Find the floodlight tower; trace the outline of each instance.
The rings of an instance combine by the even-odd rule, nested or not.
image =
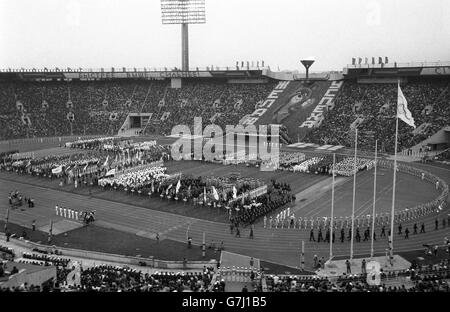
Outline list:
[[[182,44],[182,71],[189,71],[189,51],[188,28],[188,24],[202,24],[206,23],[205,6],[205,0],[161,0],[162,24],[181,24]]]
[[[308,80],[309,74],[309,70],[310,66],[314,63],[314,59],[310,58],[302,60],[301,61],[301,62],[305,68],[306,70],[306,80]]]

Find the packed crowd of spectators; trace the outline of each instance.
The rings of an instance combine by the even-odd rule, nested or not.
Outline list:
[[[225,125],[237,125],[242,117],[253,112],[257,103],[268,96],[275,86],[274,82],[258,84],[231,84],[224,82],[188,82],[184,83],[181,89],[168,88],[164,100],[164,105],[160,111],[171,112],[168,118],[161,126],[161,132],[164,134],[170,134],[172,127],[178,124],[192,126],[194,117],[202,117],[203,125],[214,123],[225,129]],[[158,116],[162,116],[161,112]]]
[[[391,272],[385,272],[381,271],[380,277],[381,281],[380,285],[369,285],[367,282],[367,274],[349,275],[345,274],[339,277],[335,282],[325,277],[313,276],[284,276],[270,275],[266,276],[267,290],[270,292],[450,292],[450,267],[446,259],[442,263],[431,268],[411,268],[406,270]],[[394,281],[400,277],[407,277],[412,283],[404,284],[396,282],[395,285],[390,285],[389,281]]]
[[[397,102],[397,84],[360,84],[348,81],[343,86],[342,90],[336,98],[334,109],[327,113],[320,127],[314,129],[305,137],[305,141],[321,144],[328,144],[350,146],[354,146],[354,131],[351,131],[351,126],[358,117],[362,121],[358,127],[358,148],[369,150],[373,150],[376,138],[382,144],[381,148],[388,152],[393,152],[395,142],[395,110]],[[448,80],[412,80],[406,84],[400,85],[408,103],[408,107],[412,114],[419,131],[413,132],[413,128],[400,120],[399,124],[398,146],[399,151],[414,146],[429,137],[448,124],[450,117],[448,107],[450,100],[450,91],[448,87],[450,83]]]
[[[57,266],[68,267],[67,266],[71,260],[70,259],[56,256],[50,256],[45,254],[41,254],[29,253],[24,252],[22,256],[24,259],[28,259],[40,261],[46,263],[50,263],[53,265]]]
[[[157,272],[153,274],[143,273],[137,270],[125,267],[102,265],[96,266],[83,270],[81,276],[81,286],[76,291],[84,291],[88,292],[92,291],[101,292],[181,292],[185,291],[198,292],[204,292],[209,291],[214,273],[213,267],[204,267],[203,272]],[[214,288],[218,291],[223,291],[225,288]]]
[[[10,139],[27,137],[58,136],[70,134],[72,128],[73,134],[105,134],[114,135],[118,133],[128,113],[133,112],[154,113],[150,121],[156,121],[156,128],[150,126],[148,130],[154,130],[166,134],[170,134],[172,127],[177,124],[193,125],[193,117],[202,117],[204,124],[214,123],[223,126],[227,124],[236,125],[243,116],[252,112],[258,102],[265,99],[275,86],[275,82],[255,84],[231,84],[224,81],[185,81],[180,89],[170,88],[170,81],[118,80],[109,81],[31,82],[0,82],[0,118],[5,127],[0,128],[0,139]],[[164,122],[160,122],[163,115],[167,115]]]
[[[450,159],[450,149],[445,150],[443,153],[442,153],[436,156],[436,160],[443,161],[447,161],[447,163]]]

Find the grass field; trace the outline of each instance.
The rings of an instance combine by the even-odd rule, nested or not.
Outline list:
[[[244,165],[224,165],[198,161],[170,161],[165,163],[169,174],[180,172],[197,176],[227,176],[233,173],[237,173],[242,177],[250,177],[263,180],[268,184],[272,179],[290,184],[293,193],[297,198],[297,202],[290,207],[297,217],[315,218],[330,215],[331,205],[331,177],[327,175],[320,175],[282,171],[261,171],[257,168]],[[149,196],[127,195],[122,192],[114,192],[97,187],[93,189],[82,187],[75,189],[73,185],[59,186],[59,181],[29,176],[18,176],[14,174],[2,173],[1,176],[13,180],[83,195],[87,195],[171,213],[218,222],[227,222],[227,214],[223,210],[195,207],[189,204],[184,205],[180,202],[162,200],[158,197],[147,198]],[[397,176],[396,201],[395,209],[400,210],[431,201],[440,194],[432,184],[415,177],[400,172]],[[359,172],[356,182],[355,216],[364,216],[372,213],[374,170]],[[335,216],[340,217],[350,216],[352,212],[353,192],[353,178],[341,177],[335,189]],[[390,211],[392,196],[392,171],[379,167],[377,177],[376,213],[385,213]],[[38,151],[39,156],[51,154],[62,154],[79,151],[56,147]]]

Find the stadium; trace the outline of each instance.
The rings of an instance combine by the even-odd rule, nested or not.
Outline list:
[[[0,188],[1,192],[0,253],[3,264],[0,273],[0,290],[5,291],[55,291],[80,292],[90,291],[193,292],[306,292],[349,291],[410,292],[449,291],[450,208],[449,204],[450,160],[450,62],[398,63],[386,57],[354,57],[342,71],[314,72],[313,67],[321,60],[303,59],[301,71],[277,71],[260,61],[239,61],[227,67],[188,67],[187,22],[171,19],[169,1],[162,1],[163,22],[182,24],[182,68],[41,68],[0,70]],[[195,7],[205,1],[189,1]],[[197,16],[191,23],[205,22]]]

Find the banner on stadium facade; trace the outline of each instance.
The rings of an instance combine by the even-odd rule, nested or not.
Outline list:
[[[198,78],[213,77],[209,71],[160,71],[144,72],[91,72],[63,73],[65,79],[95,80],[112,79],[127,79],[125,78],[134,79],[138,79],[159,80],[169,78]]]

